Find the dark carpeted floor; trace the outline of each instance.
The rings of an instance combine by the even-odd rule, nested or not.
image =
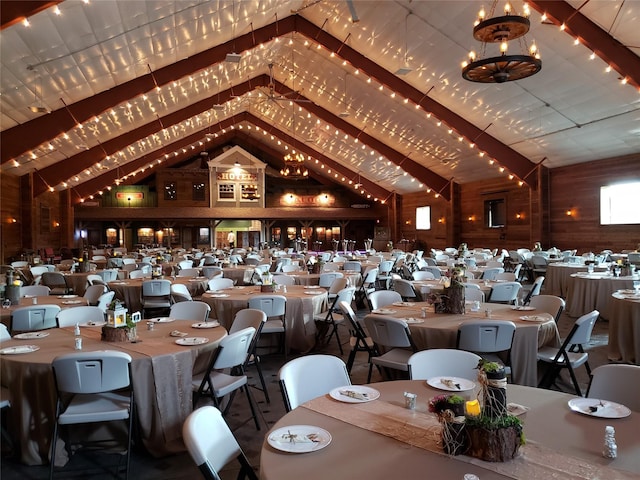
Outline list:
[[[227,420],[233,430],[239,443],[256,469],[259,470],[260,452],[264,436],[271,426],[284,415],[285,411],[276,376],[283,361],[282,355],[267,355],[262,357],[263,368],[268,385],[271,402],[267,404],[261,391],[251,389],[261,411],[261,431],[256,431],[253,422],[245,422],[249,415],[246,397],[238,395],[235,399]],[[153,458],[140,448],[133,450],[130,478],[137,480],[182,479],[199,479],[201,475],[187,454],[178,455],[162,458]],[[117,462],[119,455],[105,455],[94,453],[76,454],[70,463],[69,468],[92,469],[91,474],[84,471],[73,473],[67,469],[57,474],[55,478],[89,478],[97,480],[118,478],[102,469],[102,465]],[[6,456],[6,442],[3,446],[3,455],[0,473],[3,480],[23,480],[48,478],[48,466],[24,466],[15,461],[11,456]],[[591,368],[607,363],[608,323],[599,320],[596,324],[588,350]],[[352,372],[352,383],[357,384],[365,384],[368,369],[365,354],[359,354]],[[562,338],[567,334],[575,320],[563,314],[558,325]],[[333,340],[330,344],[317,353],[339,354],[337,343]],[[581,367],[577,374],[585,392],[588,380],[585,370]],[[560,382],[559,387],[562,391],[573,392],[570,382],[565,375],[566,382]],[[237,472],[231,469],[222,472],[223,479],[235,479]],[[346,328],[341,328],[341,338],[343,342],[348,342],[348,333]],[[250,371],[250,383],[256,384],[255,371]],[[374,370],[373,382],[382,380],[379,374]],[[341,357],[346,361],[348,352]],[[366,312],[362,310],[358,314],[363,316]]]

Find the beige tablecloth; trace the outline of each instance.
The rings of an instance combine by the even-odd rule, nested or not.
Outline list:
[[[48,295],[50,296],[39,296],[35,297],[35,300],[38,305],[44,305],[49,304],[61,306],[61,309],[72,308],[78,306],[87,306],[88,302],[84,298],[76,296]],[[19,305],[15,305],[8,308],[4,308],[0,309],[0,322],[4,324],[9,328],[11,327],[10,322],[11,314],[15,309],[34,305],[34,297],[27,298],[23,297],[20,301]]]
[[[286,323],[286,348],[301,352],[307,352],[315,346],[316,327],[313,316],[327,309],[327,292],[323,289],[309,289],[302,286],[288,286],[286,294],[281,291],[273,294],[283,295],[287,298],[285,319]],[[246,286],[236,287],[216,293],[204,293],[201,300],[211,305],[210,317],[218,320],[225,328],[229,329],[237,312],[248,307],[248,302],[251,295],[260,294],[260,286]],[[314,296],[309,292],[322,292]]]
[[[558,262],[548,263],[541,294],[559,296],[563,298],[567,298],[569,288],[569,284],[571,280],[571,275],[580,272],[588,272],[588,266],[581,264]],[[602,272],[608,268],[608,264],[594,267],[596,272]]]
[[[171,323],[156,324],[153,331],[146,330],[146,324],[137,328],[141,343],[109,343],[100,341],[101,327],[83,327],[80,332],[83,339],[83,350],[90,351],[109,349],[124,351],[132,356],[132,376],[140,437],[148,451],[155,456],[161,457],[167,454],[184,451],[181,432],[182,424],[192,409],[192,373],[205,369],[211,353],[227,333],[223,327],[203,330],[191,328],[192,321],[179,320]],[[8,387],[11,393],[11,414],[9,418],[9,431],[20,452],[20,460],[27,465],[48,464],[49,449],[52,432],[56,397],[51,368],[51,362],[56,356],[75,352],[73,329],[56,329],[47,330],[49,337],[28,341],[14,339],[0,343],[0,348],[29,344],[41,347],[37,351],[26,354],[1,356],[0,371],[2,385]],[[168,335],[171,330],[180,330],[192,336],[208,337],[209,342],[201,346],[187,347],[176,345],[175,338]]]
[[[578,273],[572,274],[569,284],[566,301],[566,313],[572,317],[579,317],[594,310],[598,310],[602,319],[611,320],[612,316],[611,307],[612,293],[620,289],[633,289],[633,277],[615,277],[601,273]]]
[[[429,386],[423,381],[394,381],[370,385],[381,393],[380,399],[368,404],[357,405],[338,402],[325,396],[298,407],[278,421],[272,430],[293,425],[313,425],[327,430],[333,438],[327,448],[304,454],[283,453],[270,446],[265,438],[261,454],[261,480],[327,479],[328,470],[332,478],[417,478],[462,479],[465,473],[473,473],[483,480],[515,478],[523,480],[616,478],[621,479],[637,478],[640,473],[640,445],[637,434],[640,417],[639,413],[620,419],[605,420],[571,412],[566,405],[572,396],[552,391],[514,385],[507,386],[507,401],[527,406],[531,409],[522,417],[527,444],[521,447],[520,455],[508,463],[490,463],[464,456],[451,457],[417,445],[436,443],[440,433],[425,403],[434,396],[444,393]],[[604,425],[615,426],[619,457],[613,460],[602,458]],[[413,411],[403,410],[405,391],[417,393],[417,408]],[[374,415],[358,415],[360,407],[365,411],[373,409]],[[423,425],[416,431],[414,425]]]
[[[516,325],[511,354],[512,370],[512,382],[516,384],[533,386],[537,386],[537,349],[543,345],[558,346],[560,340],[556,324],[552,317],[548,314],[535,311],[514,311],[510,305],[483,303],[479,312],[469,312],[465,315],[443,314],[434,314],[431,306],[424,323],[413,323],[409,325],[413,340],[419,350],[438,348],[456,348],[457,330],[461,322],[476,319],[480,321],[485,320],[484,313],[486,309],[491,309],[491,320],[506,320],[513,321]],[[421,307],[428,306],[423,302],[417,302],[410,306],[388,306],[384,308],[396,310],[391,316],[398,318],[412,318],[421,319]],[[538,315],[548,320],[538,322],[521,320],[520,316],[529,316]]]
[[[632,363],[640,365],[640,297],[634,295],[619,293],[613,293],[611,301],[611,316],[609,322],[609,343],[608,358],[613,361],[620,362]]]

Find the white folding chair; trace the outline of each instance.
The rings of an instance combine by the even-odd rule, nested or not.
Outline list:
[[[7,326],[1,323],[0,324],[0,341],[10,340],[12,338]]]
[[[419,281],[422,280],[432,280],[435,278],[432,272],[431,272],[424,270],[420,270],[412,272],[412,276],[413,280]]]
[[[515,323],[508,321],[483,321],[473,320],[461,323],[458,327],[457,342],[456,348],[462,350],[477,353],[487,360],[497,362],[504,365],[506,374],[511,375],[511,348],[516,328]]]
[[[171,282],[168,280],[147,280],[142,283],[142,293],[141,300],[143,311],[161,309],[169,309],[172,303],[171,296]]]
[[[265,397],[265,402],[270,403],[270,398],[262,370],[260,358],[257,353],[257,346],[263,327],[267,320],[267,316],[265,312],[256,309],[246,308],[237,312],[229,329],[229,333],[234,333],[248,327],[253,327],[256,331],[252,340],[252,344],[249,350],[245,364],[245,368],[250,366],[255,365],[261,385],[261,389]]]
[[[548,368],[539,384],[539,387],[550,388],[560,373],[561,370],[565,368],[568,370],[577,395],[583,396],[575,374],[575,369],[584,364],[589,378],[591,378],[591,370],[588,361],[588,353],[584,351],[583,345],[589,342],[594,325],[599,315],[599,311],[595,310],[578,318],[574,324],[570,332],[559,348],[547,346],[539,348],[537,356],[538,360],[548,364]]]
[[[338,306],[340,302],[347,302],[349,305],[353,301],[355,293],[355,287],[348,287],[341,290],[337,293],[328,309],[324,312],[314,315],[314,319],[318,325],[324,323],[327,329],[319,328],[318,331],[317,340],[322,341],[326,344],[330,343],[331,338],[335,335],[341,355],[344,353],[338,331],[338,326],[344,322],[344,318],[341,314]]]
[[[633,411],[640,412],[640,396],[637,389],[640,384],[640,365],[618,364],[608,364],[599,366],[593,370],[593,374],[585,397],[617,402],[624,405]]]
[[[334,300],[338,293],[342,290],[347,287],[349,282],[347,278],[343,277],[339,277],[334,279],[330,286],[328,290],[328,300],[330,301]]]
[[[171,293],[172,299],[174,303],[178,303],[188,301],[192,301],[193,299],[186,285],[179,283],[171,284]]]
[[[276,334],[280,336],[281,351],[283,351],[285,360],[287,356],[286,335],[286,323],[285,319],[286,307],[286,297],[279,295],[264,295],[253,295],[249,300],[247,307],[260,310],[266,313],[268,319],[266,323],[263,327],[262,334]]]
[[[477,367],[481,357],[474,353],[462,350],[450,349],[429,349],[414,353],[408,360],[409,374],[411,380],[427,380],[434,377],[443,376],[450,376],[462,378],[474,381],[477,379]]]
[[[522,286],[519,282],[505,282],[503,283],[498,283],[493,285],[490,296],[488,302],[493,303],[501,303],[514,304],[517,298],[518,298],[518,294]]]
[[[235,458],[240,464],[239,479],[247,477],[251,480],[259,480],[247,458],[224,419],[221,412],[215,406],[204,406],[194,411],[187,417],[182,429],[184,442],[191,457],[200,470],[205,479],[214,480],[220,480],[219,472]]]
[[[401,294],[395,291],[391,290],[379,290],[369,294],[369,300],[372,311],[392,304],[396,302],[403,302]]]
[[[536,309],[550,314],[555,320],[557,324],[565,307],[565,300],[560,297],[549,295],[538,295],[531,298],[529,305],[530,306]]]
[[[169,316],[172,318],[183,320],[192,320],[198,322],[207,322],[211,308],[207,303],[199,301],[187,301],[183,302],[175,303],[171,306]]]
[[[102,351],[72,353],[57,357],[51,362],[57,394],[57,401],[51,446],[50,479],[54,473],[56,448],[59,426],[102,422],[125,421],[127,425],[126,462],[125,478],[128,478],[131,446],[133,410],[134,406],[130,364],[132,358],[127,354],[119,351],[101,350]]]
[[[501,273],[497,273],[494,277],[494,280],[499,281],[513,282],[517,281],[517,277],[515,273],[513,272],[499,272]]]
[[[314,354],[316,355],[308,355],[291,360],[281,367],[278,373],[278,378],[285,406],[287,412],[312,399],[326,394],[335,388],[351,385],[351,381],[344,362],[341,358],[329,355]]]
[[[545,279],[541,274],[540,276],[536,277],[531,288],[528,293],[523,300],[523,305],[528,305],[533,297],[540,295],[542,286]]]
[[[504,268],[500,267],[494,267],[490,268],[486,268],[483,272],[481,278],[484,280],[494,280],[496,275],[499,273],[503,273],[504,272]]]
[[[331,285],[336,278],[340,278],[344,276],[341,272],[322,272],[319,277],[319,286],[324,288],[329,289]]]
[[[199,268],[183,268],[178,271],[177,277],[189,277],[194,278],[198,276],[199,276],[200,272]]]
[[[113,291],[109,291],[104,293],[104,294],[100,296],[97,306],[105,313],[113,300],[115,296],[115,292]]]
[[[97,306],[77,306],[79,307],[68,308],[60,311],[57,315],[57,326],[61,328],[73,326],[79,324],[90,322],[95,323],[102,323],[105,319],[103,310]]]
[[[201,396],[207,394],[212,398],[214,405],[219,408],[221,399],[239,389],[244,389],[249,404],[256,429],[261,430],[251,394],[247,384],[247,377],[244,372],[244,366],[255,332],[254,327],[249,327],[223,337],[214,353],[205,373],[194,375],[192,384],[195,392],[192,403],[195,408]],[[233,395],[227,403],[223,414],[227,415],[233,399]]]
[[[401,295],[404,301],[410,301],[416,299],[417,295],[413,286],[409,280],[403,279],[395,279],[392,285],[392,289]]]
[[[233,279],[227,278],[218,277],[214,277],[208,281],[208,289],[213,291],[226,289],[231,288],[235,285]]]
[[[99,285],[91,285],[86,288],[83,298],[87,301],[89,305],[96,306],[98,303],[101,295],[105,293],[106,289],[104,285]]]
[[[70,290],[66,282],[65,277],[62,273],[58,272],[44,272],[41,276],[40,285],[44,285],[49,287],[52,295],[68,294]]]
[[[147,276],[144,271],[140,269],[136,269],[129,272],[129,279],[142,279],[146,277]]]
[[[28,296],[46,296],[50,295],[50,288],[46,286],[42,285],[32,285],[30,286],[25,286],[21,287],[20,292],[23,297]]]
[[[344,318],[349,322],[350,334],[350,348],[351,348],[347,362],[347,371],[350,372],[353,366],[357,352],[366,352],[368,355],[368,362],[370,362],[372,356],[379,355],[375,348],[375,344],[366,332],[363,326],[349,303],[340,301],[338,304]]]
[[[10,330],[13,335],[16,332],[25,332],[42,330],[56,327],[57,323],[56,318],[61,309],[58,305],[35,305],[31,306],[17,308],[12,312],[10,320]]]
[[[205,260],[205,266],[202,267],[202,275],[208,278],[209,279],[211,279],[218,276],[222,276],[223,275],[223,271],[221,267],[215,266],[207,266],[206,262],[206,258]]]
[[[408,364],[409,357],[417,350],[410,333],[407,323],[403,320],[374,314],[369,314],[364,319],[365,327],[376,347],[376,352],[386,351],[385,353],[372,357],[370,362],[367,383],[370,383],[373,365],[376,365],[385,369],[393,369],[406,372],[409,369]]]

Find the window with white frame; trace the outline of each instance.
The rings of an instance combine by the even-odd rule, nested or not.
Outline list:
[[[626,224],[640,224],[640,180],[635,182],[623,183],[602,186],[600,190],[600,223],[603,225]]]

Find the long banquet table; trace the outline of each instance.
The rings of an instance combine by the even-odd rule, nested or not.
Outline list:
[[[302,352],[307,352],[315,346],[316,336],[316,327],[314,319],[314,315],[326,310],[327,306],[327,290],[320,288],[312,288],[294,285],[287,287],[287,292],[279,291],[272,294],[286,296],[286,311],[285,315],[286,329],[286,348]],[[210,317],[217,319],[225,328],[230,329],[237,312],[248,307],[249,297],[261,294],[259,286],[236,286],[236,287],[215,292],[208,292],[202,295],[201,301],[208,303],[211,307]]]
[[[558,346],[560,341],[557,326],[552,316],[546,313],[534,310],[530,311],[524,311],[514,310],[511,306],[502,304],[484,303],[478,312],[468,312],[464,314],[435,314],[431,308],[427,315],[427,319],[420,319],[422,307],[430,308],[426,302],[418,302],[412,303],[403,302],[384,307],[395,312],[388,316],[398,318],[411,319],[409,325],[413,340],[419,350],[438,348],[456,348],[458,326],[462,321],[483,321],[488,319],[484,317],[485,310],[491,310],[491,320],[502,320],[511,321],[516,324],[516,331],[514,335],[511,352],[512,382],[516,384],[533,386],[537,385],[537,350],[542,346]],[[530,321],[519,318],[525,316],[538,317],[541,321]]]
[[[440,430],[433,414],[427,413],[426,401],[437,395],[447,393],[428,386],[424,381],[393,381],[369,385],[381,393],[380,399],[371,402],[356,404],[339,402],[326,395],[301,405],[280,419],[271,430],[294,425],[309,425],[326,429],[333,439],[325,448],[302,454],[283,453],[269,445],[266,437],[261,451],[260,476],[261,480],[324,480],[329,476],[333,478],[424,478],[461,479],[469,472],[484,480],[563,478],[568,479],[631,479],[640,476],[640,443],[638,439],[639,413],[633,412],[627,418],[615,419],[596,418],[570,411],[566,403],[574,396],[553,391],[515,385],[507,385],[507,400],[530,408],[522,417],[527,444],[521,447],[519,456],[509,462],[489,463],[463,455],[453,457],[445,455],[437,442]],[[614,425],[618,447],[616,460],[602,457],[604,425]],[[413,411],[404,408],[403,392],[417,393],[417,408]]]
[[[632,363],[640,365],[640,295],[628,293],[617,292],[612,294],[611,303],[611,317],[609,321],[609,336],[608,357],[610,361]]]
[[[192,329],[193,320],[178,320],[171,322],[154,324],[154,330],[148,330],[141,324],[137,330],[141,341],[136,343],[125,342],[121,343],[104,342],[100,340],[101,327],[82,327],[83,351],[93,351],[109,349],[126,352],[132,356],[132,379],[139,433],[143,443],[150,453],[158,457],[168,454],[184,451],[181,429],[184,421],[192,409],[192,374],[206,369],[210,355],[227,333],[223,327],[204,329]],[[49,448],[53,425],[56,397],[51,366],[52,360],[57,356],[75,352],[74,328],[56,328],[45,331],[49,334],[46,338],[26,340],[14,339],[1,342],[0,348],[15,347],[29,344],[37,346],[39,350],[28,353],[9,355],[4,353],[0,366],[1,382],[11,393],[11,413],[8,426],[11,437],[19,448],[21,461],[28,465],[48,464]],[[208,343],[197,346],[179,346],[169,333],[175,329],[193,336],[209,338]],[[61,464],[58,454],[56,461]]]

